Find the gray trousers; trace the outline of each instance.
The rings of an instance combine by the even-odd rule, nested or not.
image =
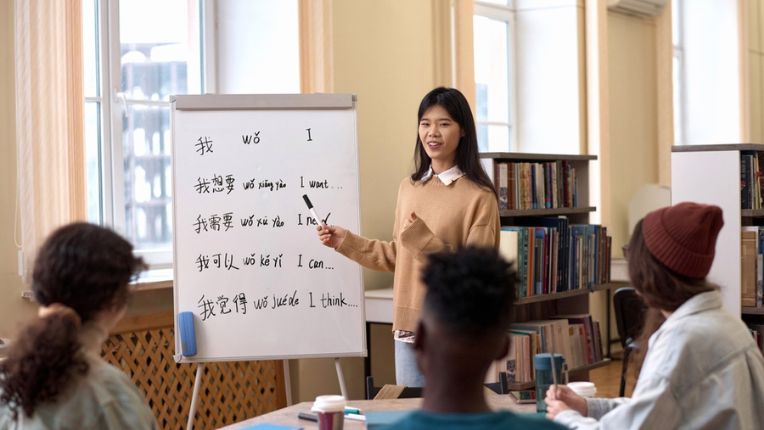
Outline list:
[[[417,366],[413,344],[395,340],[395,358],[396,384],[411,387],[423,387],[425,382],[423,375]]]

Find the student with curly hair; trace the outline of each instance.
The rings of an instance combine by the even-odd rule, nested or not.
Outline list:
[[[507,355],[509,346],[508,332],[512,316],[512,306],[515,288],[515,273],[510,264],[501,258],[495,249],[468,247],[456,251],[430,254],[422,278],[427,288],[421,319],[417,326],[414,346],[417,364],[426,377],[422,407],[390,427],[401,430],[440,429],[467,429],[472,430],[505,429],[555,430],[564,428],[543,418],[529,417],[507,411],[492,411],[486,401],[483,382],[491,363]]]
[[[102,359],[100,352],[109,332],[125,313],[128,295],[128,283],[144,266],[143,260],[133,256],[131,244],[112,231],[92,224],[75,223],[60,228],[50,235],[40,249],[34,265],[32,291],[40,307],[38,317],[21,331],[9,348],[8,356],[0,365],[0,429],[156,429],[157,423],[142,395],[125,374]]]
[[[719,287],[705,280],[714,259],[717,237],[723,225],[722,210],[716,206],[685,202],[651,212],[636,225],[627,249],[628,270],[631,283],[649,309],[639,343],[643,360],[632,398],[606,399],[602,398],[584,399],[563,385],[548,391],[545,399],[549,418],[575,429],[764,429],[764,359],[743,322],[723,309]]]
[[[400,385],[421,387],[425,382],[416,367],[412,345],[425,291],[418,276],[428,253],[454,249],[466,245],[498,247],[500,230],[498,204],[495,188],[480,163],[475,123],[468,102],[458,89],[440,87],[434,89],[424,96],[417,111],[418,131],[414,151],[415,172],[400,182],[391,241],[367,239],[338,226],[318,226],[319,236],[323,244],[371,270],[394,272],[393,325],[395,344],[396,381]]]

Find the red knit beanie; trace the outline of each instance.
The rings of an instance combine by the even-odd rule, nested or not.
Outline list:
[[[653,256],[668,268],[677,273],[692,278],[701,279],[706,277],[711,267],[714,258],[716,241],[718,234],[724,223],[721,208],[713,205],[707,205],[689,202],[684,202],[676,205],[662,208],[649,213],[643,219],[642,234],[648,249]]]

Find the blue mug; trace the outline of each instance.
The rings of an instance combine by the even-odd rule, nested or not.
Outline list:
[[[554,382],[552,371],[554,371],[557,384],[563,384],[566,382],[563,380],[565,359],[561,354],[539,353],[534,356],[535,383],[536,389],[536,398],[537,412],[546,412],[546,405],[544,401],[547,391]]]

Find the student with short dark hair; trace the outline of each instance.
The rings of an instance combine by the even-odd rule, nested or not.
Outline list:
[[[417,363],[426,378],[422,408],[393,425],[395,429],[413,430],[418,429],[509,429],[516,428],[545,430],[563,429],[559,425],[540,418],[532,418],[506,411],[492,411],[486,401],[483,382],[491,363],[507,355],[509,347],[508,330],[511,322],[514,293],[515,273],[510,264],[501,258],[495,249],[468,247],[452,252],[429,254],[422,276],[427,291],[414,345]]]
[[[394,333],[396,378],[397,384],[421,388],[425,382],[415,365],[413,345],[425,290],[419,276],[427,254],[456,249],[464,245],[499,247],[500,221],[496,191],[492,182],[481,165],[475,124],[468,101],[458,89],[439,87],[426,94],[420,103],[417,115],[418,130],[414,151],[414,172],[400,182],[399,186],[392,237],[390,241],[368,239],[335,225],[317,227],[321,242],[371,270],[394,272],[393,329]]]
[[[574,429],[764,429],[764,360],[743,322],[723,309],[719,287],[705,280],[714,259],[717,237],[723,225],[722,210],[716,206],[685,202],[651,212],[636,225],[627,249],[628,270],[631,283],[648,308],[646,321],[639,341],[640,353],[644,358],[632,398],[604,399],[584,399],[563,386],[548,391],[545,399],[549,417]]]
[[[127,303],[129,282],[144,266],[142,259],[133,256],[131,244],[109,229],[86,223],[74,223],[58,229],[46,239],[35,260],[32,288],[35,299],[40,305],[39,316],[21,331],[9,348],[7,358],[0,363],[0,429],[157,429],[157,423],[143,396],[124,373],[101,359],[100,352],[109,332],[124,315]]]

